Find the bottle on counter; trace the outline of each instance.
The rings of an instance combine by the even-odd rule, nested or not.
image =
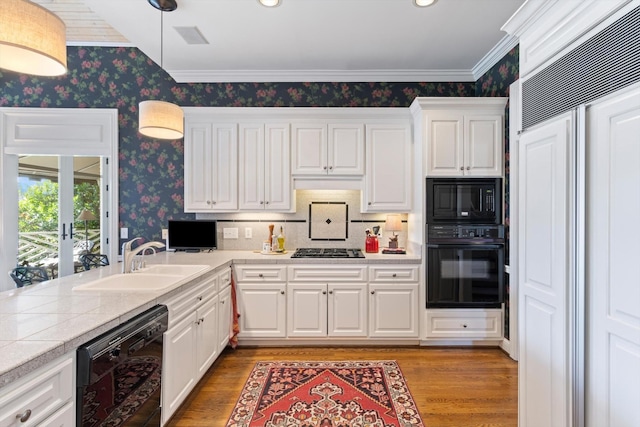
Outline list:
[[[280,233],[277,237],[277,251],[280,252],[284,252],[285,248],[285,239],[283,231],[283,227],[281,225],[280,229]]]

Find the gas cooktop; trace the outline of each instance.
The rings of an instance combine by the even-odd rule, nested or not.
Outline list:
[[[290,258],[363,258],[365,257],[361,250],[361,249],[330,248],[329,248],[298,248]]]

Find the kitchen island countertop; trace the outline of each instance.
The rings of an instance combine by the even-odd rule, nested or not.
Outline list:
[[[164,302],[170,297],[199,282],[202,276],[215,273],[234,264],[252,263],[277,264],[421,264],[421,254],[409,252],[405,255],[366,254],[365,258],[353,259],[312,259],[306,258],[290,259],[292,251],[282,255],[265,255],[251,251],[213,251],[198,253],[185,253],[161,252],[155,255],[145,257],[149,264],[176,264],[209,265],[210,269],[192,280],[159,291],[145,292],[82,291],[74,290],[77,286],[108,276],[120,273],[122,267],[119,263],[21,288],[0,292],[0,389],[33,370],[63,355],[73,351],[82,344],[156,305]]]

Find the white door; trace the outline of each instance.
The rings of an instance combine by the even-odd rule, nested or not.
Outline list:
[[[587,316],[586,339],[587,347],[585,381],[586,427],[640,426],[640,286],[638,282],[640,275],[640,230],[637,225],[640,206],[640,87],[596,104],[587,110],[587,225],[586,278]]]
[[[292,124],[291,131],[291,159],[292,169],[291,173],[295,175],[326,175],[328,170],[327,161],[327,126],[321,123],[315,124]]]
[[[361,124],[332,124],[328,124],[328,171],[330,175],[364,175],[364,126]]]
[[[239,139],[239,205],[240,209],[253,209],[255,210],[264,209],[265,195],[265,189],[264,176],[265,172],[264,149],[264,125],[260,124],[240,124]]]
[[[286,284],[282,283],[265,284],[267,283],[250,284],[240,283],[237,285],[238,295],[238,304],[240,327],[239,337],[285,337],[286,333]]]
[[[264,169],[265,209],[281,211],[289,210],[291,206],[291,185],[290,162],[290,148],[289,124],[266,124],[265,129],[264,154]]]
[[[231,297],[231,286],[228,286],[219,293],[219,309],[218,332],[218,351],[222,352],[229,342],[231,329],[232,304]]]
[[[292,337],[325,337],[327,334],[327,284],[302,284],[296,283],[287,285],[287,336]]]
[[[524,427],[564,427],[572,425],[570,385],[572,381],[571,343],[573,338],[569,331],[571,326],[570,295],[572,291],[572,258],[570,240],[573,227],[571,223],[574,167],[572,163],[574,124],[572,114],[566,114],[524,132],[519,141],[518,189],[519,199],[519,279],[519,330],[520,344],[519,383],[519,426]]]
[[[218,355],[218,295],[206,302],[197,310],[196,331],[197,361],[197,378],[200,378],[213,363]]]
[[[370,337],[418,338],[418,321],[419,317],[418,308],[418,284],[369,284],[369,333]]]
[[[328,336],[367,336],[367,288],[366,284],[342,284],[334,283],[328,285]]]
[[[503,122],[502,115],[467,115],[464,120],[465,124],[464,167],[464,174],[467,176],[481,176],[485,177],[490,176],[501,177],[503,173],[503,160],[504,155],[503,146]]]
[[[464,122],[464,115],[449,112],[445,113],[431,112],[428,115],[427,126],[427,176],[460,176],[464,175],[463,166]]]

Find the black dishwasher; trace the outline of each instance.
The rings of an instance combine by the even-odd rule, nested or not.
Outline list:
[[[158,305],[81,346],[77,351],[77,418],[76,425],[80,427],[119,426],[161,426],[161,379],[163,336],[168,324],[168,312],[166,306]]]

